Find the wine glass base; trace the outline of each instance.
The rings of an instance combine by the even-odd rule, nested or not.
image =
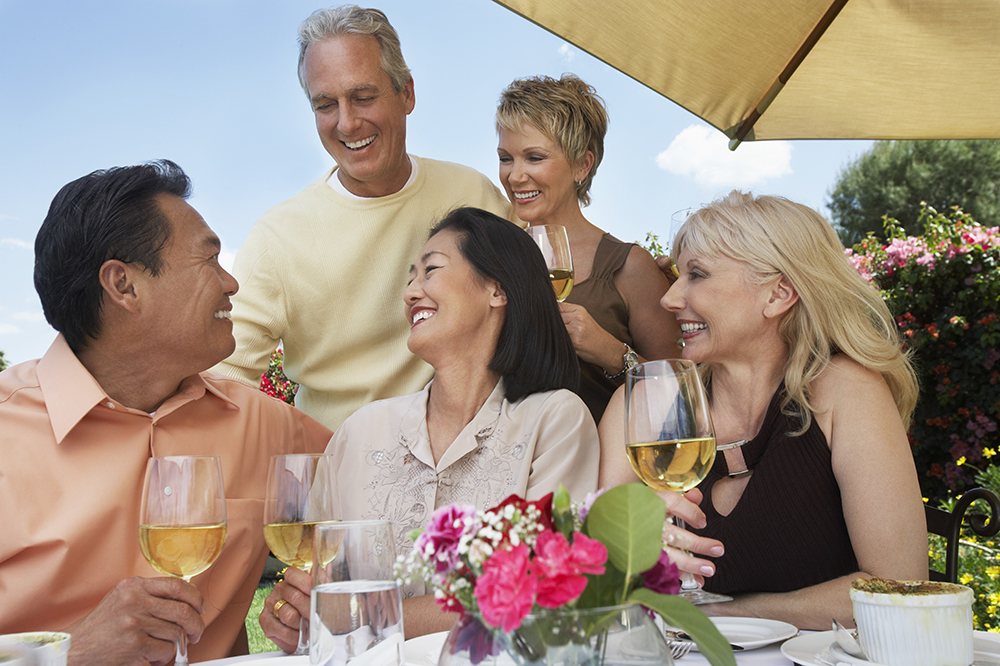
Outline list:
[[[724,602],[733,601],[733,597],[721,594],[708,592],[700,588],[695,589],[681,590],[678,595],[695,605]]]

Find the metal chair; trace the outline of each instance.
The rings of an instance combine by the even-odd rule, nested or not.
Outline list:
[[[959,538],[965,512],[973,500],[982,499],[989,503],[990,515],[975,513],[968,515],[968,524],[974,533],[981,537],[992,537],[1000,533],[1000,500],[994,492],[984,488],[975,488],[964,493],[950,512],[924,505],[928,533],[946,537],[946,552],[945,569],[943,573],[933,569],[929,569],[929,579],[954,583],[958,582],[958,554]]]

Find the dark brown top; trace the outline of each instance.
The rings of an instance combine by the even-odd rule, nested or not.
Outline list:
[[[858,571],[858,565],[850,540],[842,508],[841,495],[832,468],[832,456],[823,433],[814,418],[807,432],[798,437],[788,436],[800,426],[799,418],[783,415],[779,406],[783,385],[772,399],[759,435],[743,446],[744,459],[753,474],[736,506],[727,517],[715,511],[711,498],[713,484],[728,474],[725,457],[720,454],[709,474],[699,487],[705,496],[702,506],[707,518],[706,529],[691,531],[722,541],[727,554],[715,560],[717,574],[706,579],[705,588],[710,591],[730,594],[744,592],[784,592],[800,589]]]
[[[623,298],[614,285],[614,275],[624,265],[633,244],[621,242],[609,234],[604,234],[596,251],[590,276],[574,286],[566,302],[584,306],[598,324],[617,339],[632,346],[632,340],[628,328],[628,310]],[[606,378],[603,368],[580,360],[581,378],[579,394],[598,423],[613,393],[624,380],[624,375],[616,381]]]

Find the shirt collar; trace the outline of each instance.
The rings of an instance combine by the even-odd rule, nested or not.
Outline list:
[[[474,417],[459,434],[439,460],[436,469],[442,471],[482,445],[482,442],[492,435],[499,421],[504,401],[504,384],[501,378],[483,405]],[[426,423],[427,405],[433,380],[426,385],[413,406],[404,417],[401,427],[402,433],[401,442],[420,460],[429,466],[434,466]],[[409,437],[404,433],[416,433],[416,437]]]
[[[56,442],[60,443],[89,412],[100,403],[112,403],[111,399],[70,348],[63,335],[59,334],[43,357],[38,362],[36,373]],[[199,399],[207,392],[220,398],[238,410],[237,405],[217,388],[203,378],[200,373],[183,380],[177,392],[165,401],[155,413],[159,419],[187,402]]]

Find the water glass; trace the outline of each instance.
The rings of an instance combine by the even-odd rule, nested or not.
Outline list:
[[[314,541],[313,586],[311,596],[310,631],[310,663],[334,666],[355,662],[355,666],[400,666],[404,663],[403,646],[404,638],[400,583],[393,571],[396,559],[392,526],[386,521],[346,521],[317,527]]]

